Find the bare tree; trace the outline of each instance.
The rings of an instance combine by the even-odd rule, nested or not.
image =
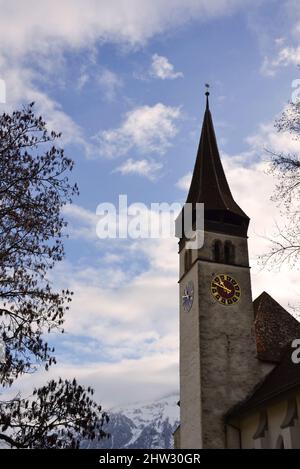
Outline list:
[[[34,389],[32,399],[23,399],[17,396],[0,407],[0,416],[2,427],[0,438],[13,447],[20,448],[78,448],[81,440],[85,438],[92,439],[107,436],[102,429],[103,423],[108,419],[105,413],[100,414],[101,408],[92,400],[93,390],[89,387],[85,390],[82,386],[78,385],[75,380],[71,381],[61,379],[57,382],[52,380],[44,386],[38,389]]]
[[[62,207],[78,193],[77,186],[70,183],[68,175],[73,168],[73,161],[64,155],[64,150],[54,144],[60,139],[60,134],[47,131],[46,124],[41,117],[35,117],[32,103],[21,110],[0,116],[0,334],[5,346],[6,358],[0,365],[0,384],[4,388],[11,385],[21,374],[34,372],[41,365],[47,369],[56,362],[54,350],[44,339],[46,332],[63,330],[64,313],[68,310],[72,295],[69,290],[54,291],[48,279],[49,271],[64,257],[63,229],[66,224],[61,214]],[[50,381],[47,385],[35,390],[33,398],[23,399],[19,396],[11,401],[0,401],[0,438],[17,447],[41,447],[45,446],[72,447],[78,445],[80,435],[93,438],[104,417],[99,406],[90,398],[93,392],[90,388],[86,390],[75,382],[61,381]]]
[[[271,250],[261,257],[264,263],[279,267],[283,264],[287,263],[292,267],[298,267],[300,258],[300,159],[299,154],[293,153],[279,153],[268,151],[271,158],[271,172],[278,180],[273,198],[281,208],[283,216],[284,222],[281,226],[277,225],[275,235],[271,240]],[[291,139],[300,140],[300,102],[295,103],[290,103],[275,124],[278,132],[289,132]]]

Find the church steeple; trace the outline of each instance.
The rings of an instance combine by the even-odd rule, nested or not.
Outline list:
[[[247,232],[249,219],[233,199],[222,165],[217,145],[209,104],[209,94],[207,90],[206,97],[206,106],[198,151],[191,185],[185,207],[187,216],[179,217],[179,222],[187,225],[179,242],[180,331],[180,428],[177,437],[181,449],[220,448],[231,447],[233,435],[238,448],[239,433],[237,430],[224,425],[224,417],[234,406],[245,398],[264,375],[266,368],[258,361],[255,341],[252,333],[254,313],[252,301]],[[196,203],[204,203],[204,234],[197,224]],[[190,236],[191,228],[199,230],[202,237],[202,246],[194,245],[189,240],[197,239]],[[191,221],[190,207],[195,210]]]
[[[249,222],[249,218],[238,205],[233,198],[224,172],[219,153],[211,113],[209,107],[209,93],[207,90],[206,95],[206,106],[199,145],[190,188],[186,202],[194,204],[199,203],[204,203],[205,217],[205,230],[210,231],[214,231],[233,234],[241,236],[246,236]]]

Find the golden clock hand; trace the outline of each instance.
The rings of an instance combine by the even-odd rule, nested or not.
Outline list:
[[[215,282],[214,283],[215,285],[221,288],[227,292],[227,293],[231,293],[232,291],[232,290],[227,288],[224,284],[222,285]]]
[[[226,289],[231,291],[231,289],[229,289],[225,286],[224,281],[220,278],[219,280],[221,284],[222,285],[218,285],[223,287],[222,288]]]
[[[228,289],[225,285],[221,278],[220,277],[220,282],[223,287],[228,290]],[[231,289],[230,290],[231,292]]]
[[[224,284],[220,286],[228,293],[231,293],[233,291],[229,288],[227,288]]]

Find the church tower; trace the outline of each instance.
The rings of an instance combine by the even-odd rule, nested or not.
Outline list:
[[[224,417],[227,411],[243,399],[260,380],[264,374],[261,363],[257,361],[253,325],[254,314],[253,309],[247,239],[249,219],[233,198],[221,163],[209,105],[208,91],[206,97],[206,106],[198,151],[189,192],[186,203],[204,203],[204,246],[200,249],[188,249],[184,235],[179,242],[180,270],[179,284],[180,288],[180,439],[180,448],[225,448],[234,445],[224,422]]]

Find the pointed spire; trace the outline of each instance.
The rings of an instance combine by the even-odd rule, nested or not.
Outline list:
[[[206,110],[209,110],[209,96],[210,94],[209,89],[210,85],[207,83],[206,82],[205,86],[207,90],[205,93],[206,97]]]
[[[206,85],[206,107],[198,150],[190,188],[186,203],[204,203],[205,217],[205,229],[212,231],[230,232],[239,235],[246,235],[249,222],[249,218],[241,209],[233,199],[222,165],[218,149],[212,118],[209,106],[209,85]]]

